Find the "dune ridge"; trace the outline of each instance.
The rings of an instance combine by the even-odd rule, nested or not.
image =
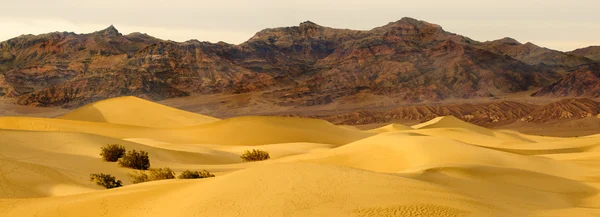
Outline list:
[[[109,123],[147,127],[168,128],[177,127],[181,127],[197,125],[218,121],[219,119],[212,117],[195,113],[184,111],[142,99],[131,96],[125,96],[105,100],[89,104],[58,117],[59,119]]]

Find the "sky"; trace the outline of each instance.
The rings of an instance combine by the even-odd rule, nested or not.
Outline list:
[[[592,45],[600,45],[600,0],[410,0],[310,0],[296,1],[274,0],[255,0],[249,1],[233,0],[75,0],[0,0],[3,9],[0,15],[0,42],[24,34],[38,34],[59,31],[82,33],[90,33],[113,25],[122,33],[141,32],[163,39],[183,42],[192,39],[214,42],[222,41],[234,44],[242,43],[262,29],[297,25],[302,22],[308,20],[323,26],[348,29],[367,30],[407,17],[411,17],[440,25],[447,31],[463,35],[479,41],[484,41],[510,37],[524,43],[529,42],[556,50],[567,51]]]

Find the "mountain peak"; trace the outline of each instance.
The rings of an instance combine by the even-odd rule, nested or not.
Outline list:
[[[498,40],[495,41],[505,44],[517,45],[521,45],[521,43],[515,39],[514,38],[506,37]]]
[[[432,27],[436,28],[441,29],[441,26],[412,18],[410,17],[404,17],[399,20],[394,22],[391,22],[384,26],[382,27],[387,28],[395,28],[409,25],[419,29],[423,27]]]
[[[321,26],[313,22],[309,21],[306,21],[299,24],[300,29],[315,29],[321,27]]]
[[[110,25],[110,26],[102,30],[95,32],[101,34],[105,36],[122,36],[122,34],[112,25]]]
[[[300,22],[300,26],[318,26],[317,24],[309,20],[305,21],[301,23]]]
[[[424,21],[420,21],[414,18],[408,17],[404,17],[402,18],[396,22],[412,23],[422,22]]]
[[[533,48],[541,48],[541,47],[537,45],[532,43],[533,42],[528,42],[524,44],[526,47]]]

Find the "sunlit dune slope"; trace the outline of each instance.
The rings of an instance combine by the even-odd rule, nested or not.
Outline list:
[[[219,119],[208,116],[181,110],[131,96],[121,97],[109,99],[89,104],[64,115],[57,117],[61,119],[110,123],[139,126],[165,128],[191,126],[218,121]]]
[[[133,170],[119,167],[116,163],[103,162],[100,157],[100,147],[109,144],[121,144],[129,150],[140,150],[147,151],[151,160],[151,166],[157,168],[168,166],[178,171],[186,169],[202,169],[208,167],[199,165],[237,164],[241,162],[238,154],[230,152],[214,150],[208,150],[204,152],[194,152],[183,150],[172,150],[149,146],[127,141],[89,134],[62,132],[33,132],[0,130],[0,162],[0,197],[31,197],[54,196],[86,192],[92,189],[100,189],[102,188],[88,181],[90,173],[106,173],[111,174],[123,180],[125,184],[129,183],[127,174]]]
[[[409,130],[413,130],[415,129],[408,126],[400,124],[390,124],[379,128],[368,130],[368,132],[378,133],[391,132],[402,131]]]
[[[37,200],[16,200],[4,201],[0,199],[0,207],[4,210],[0,216],[30,216],[47,217],[62,216],[66,217],[79,216],[83,213],[102,213],[102,216],[171,216],[175,217],[192,216],[462,216],[486,216],[515,213],[504,205],[474,197],[466,196],[443,187],[425,182],[397,176],[334,166],[311,164],[278,164],[261,166],[210,179],[183,181],[178,180],[149,183],[89,194],[59,198],[45,198]]]
[[[216,151],[220,151],[232,153],[240,155],[247,150],[258,149],[269,152],[271,158],[278,158],[287,156],[307,153],[328,150],[338,146],[329,144],[311,143],[302,142],[296,143],[282,143],[265,145],[249,146],[236,146],[226,145],[204,144],[175,144],[158,141],[146,138],[130,138],[124,140],[130,141],[149,146],[172,150],[189,151],[199,153],[208,153]]]
[[[301,155],[289,158],[288,161],[307,161],[331,164],[388,173],[421,171],[433,168],[464,165],[469,166],[477,165],[519,169],[571,177],[585,176],[585,171],[573,164],[559,162],[536,156],[525,156],[467,144],[454,140],[442,137],[422,135],[414,133],[397,132],[382,134],[354,142],[328,151],[312,154]]]
[[[178,129],[182,132],[199,136],[197,143],[216,144],[247,145],[257,145],[296,142],[303,142],[342,145],[364,138],[374,135],[373,133],[363,132],[336,126],[326,121],[314,119],[283,117],[254,117],[238,117],[193,127]]]
[[[492,130],[479,126],[465,122],[453,116],[445,116],[441,117],[438,117],[426,122],[412,126],[412,128],[419,129],[443,128],[461,128],[469,130],[477,133],[489,135],[493,134]]]
[[[0,129],[40,131],[55,131],[78,132],[94,134],[115,138],[148,138],[163,142],[176,143],[188,143],[215,144],[249,146],[282,143],[305,142],[341,145],[373,135],[372,133],[358,131],[339,127],[322,120],[286,117],[260,117],[241,117],[222,120],[211,123],[188,127],[162,129],[103,123],[55,119],[19,117],[0,117]]]
[[[92,216],[114,217],[163,216],[349,216],[353,217],[412,216],[472,217],[491,216],[554,216],[559,217],[582,216],[600,216],[600,135],[571,138],[559,138],[528,135],[508,130],[493,130],[467,123],[451,116],[437,118],[411,127],[394,124],[366,131],[347,126],[337,126],[322,120],[286,117],[241,117],[219,120],[184,112],[130,97],[98,102],[57,119],[21,117],[0,117],[0,217],[69,217]],[[134,171],[102,160],[99,155],[101,147],[107,144],[121,144],[127,149],[148,151],[152,168],[168,167],[177,173],[187,170],[208,170],[217,177],[195,180],[164,180],[132,185],[127,174]],[[124,187],[106,190],[89,180],[90,173],[107,173],[124,182]],[[250,149],[260,149],[269,152],[270,159],[257,162],[244,162],[239,155]],[[116,111],[126,104],[132,104],[122,111]],[[145,114],[141,107],[151,108]]]

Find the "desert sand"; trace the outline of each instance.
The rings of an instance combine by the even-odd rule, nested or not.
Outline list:
[[[337,126],[321,120],[283,117],[239,117],[222,120],[179,110],[132,97],[122,97],[94,103],[56,118],[0,117],[0,217],[70,217],[93,216],[115,217],[158,216],[353,216],[361,217],[384,216],[600,216],[600,135],[568,138],[560,138],[528,135],[509,130],[493,130],[470,124],[450,116],[436,118],[427,122],[411,126],[394,124],[371,130],[361,130],[348,126]],[[217,177],[193,180],[175,179],[131,184],[127,175],[132,170],[101,160],[99,148],[107,144],[120,144],[129,149],[149,151],[152,168],[169,167],[178,173],[188,169],[211,171]],[[88,180],[90,173],[108,173],[123,181],[124,187],[106,190]],[[239,156],[246,150],[257,148],[269,151],[272,159],[258,162],[243,162]]]

